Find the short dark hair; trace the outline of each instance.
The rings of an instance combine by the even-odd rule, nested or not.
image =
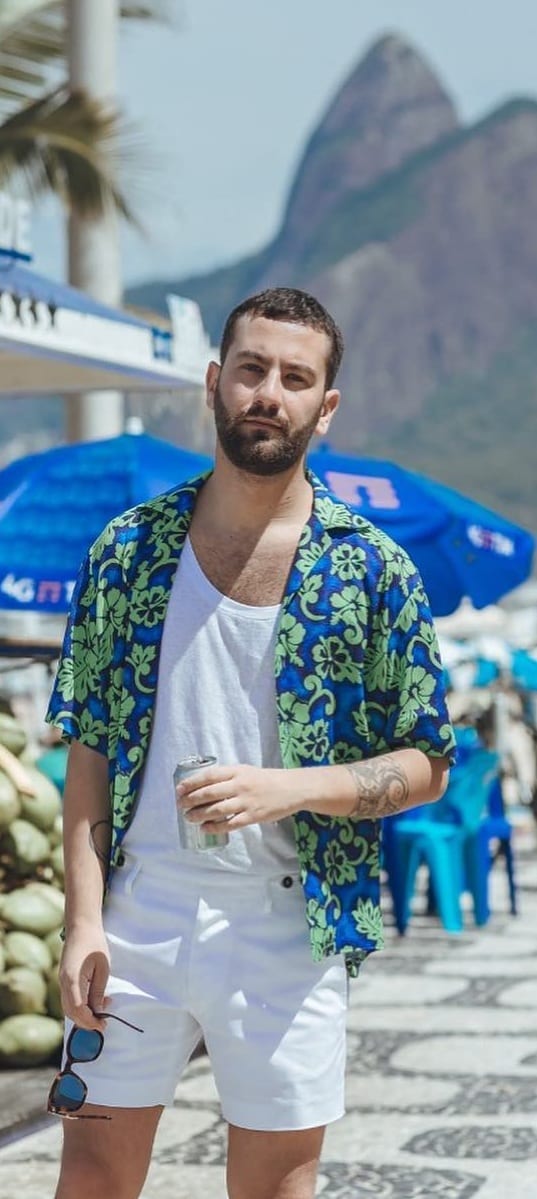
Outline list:
[[[279,287],[267,289],[247,298],[233,309],[226,320],[222,335],[220,349],[220,360],[223,364],[232,342],[238,320],[245,315],[256,317],[261,316],[273,321],[286,321],[307,326],[326,333],[330,342],[330,351],[328,357],[326,371],[326,390],[332,387],[340,365],[344,348],[343,336],[337,324],[328,312],[318,300],[307,292],[295,288]]]

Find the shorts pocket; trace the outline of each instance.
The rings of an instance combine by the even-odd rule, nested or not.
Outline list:
[[[279,876],[269,879],[267,885],[267,911],[284,914],[297,909],[304,908],[305,904],[304,896],[299,874],[283,873]]]
[[[122,851],[117,866],[112,876],[111,889],[114,893],[121,893],[127,895],[131,895],[142,871],[142,865],[139,859]]]

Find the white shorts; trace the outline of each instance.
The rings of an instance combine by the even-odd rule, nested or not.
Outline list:
[[[255,1130],[291,1130],[321,1126],[342,1117],[344,1109],[345,1041],[348,986],[343,958],[337,956],[321,963],[313,963],[305,917],[304,897],[298,877],[283,874],[266,881],[219,870],[208,878],[183,868],[142,867],[131,856],[115,871],[105,911],[105,925],[111,951],[110,1010],[143,1028],[142,1035],[111,1019],[107,1024],[104,1049],[97,1061],[73,1067],[88,1084],[88,1102],[123,1107],[171,1105],[177,1084],[198,1041],[204,1037],[225,1120],[238,1126]]]

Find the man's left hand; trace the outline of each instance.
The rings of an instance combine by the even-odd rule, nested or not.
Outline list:
[[[274,822],[289,816],[304,807],[304,770],[269,769],[239,764],[230,766],[216,765],[199,771],[185,779],[177,787],[177,802],[187,819],[202,825],[205,833],[221,832],[223,820],[230,831],[258,823]]]

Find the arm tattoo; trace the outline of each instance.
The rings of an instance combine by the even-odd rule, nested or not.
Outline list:
[[[100,863],[107,869],[110,839],[111,821],[103,819],[96,822],[90,827],[89,839],[91,847]]]
[[[401,811],[409,806],[410,790],[406,773],[394,759],[383,756],[366,762],[345,763],[346,767],[352,776],[356,787],[356,803],[349,815],[366,819],[379,819]]]

